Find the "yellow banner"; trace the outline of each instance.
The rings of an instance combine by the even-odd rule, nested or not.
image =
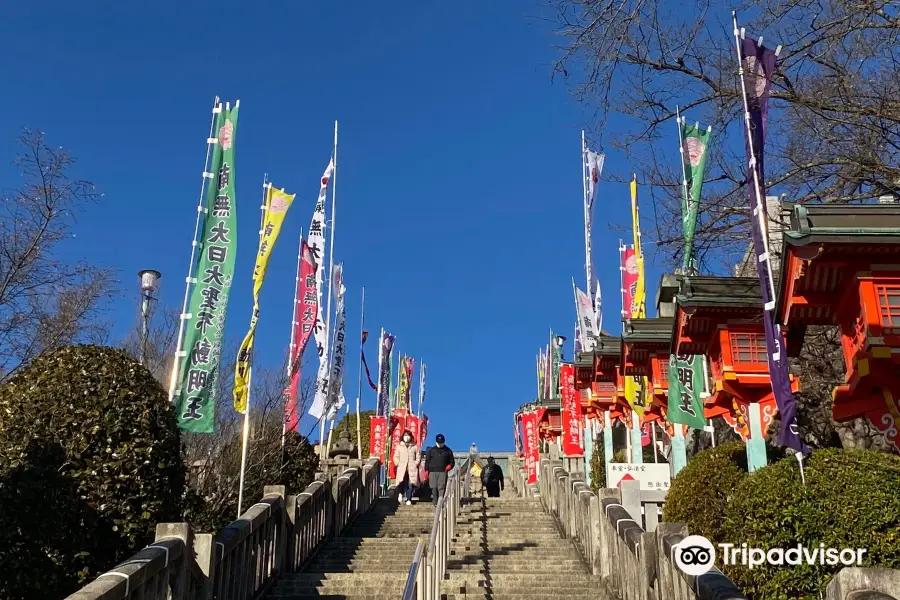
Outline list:
[[[631,204],[633,223],[634,253],[638,274],[632,304],[632,312],[633,318],[646,318],[646,296],[644,262],[643,253],[642,253],[636,178],[633,178],[630,188],[631,192]],[[647,377],[640,378],[626,377],[625,382],[626,399],[640,419],[643,420],[644,414],[646,395],[649,385]]]
[[[288,210],[296,196],[269,186],[259,246],[253,273],[254,289],[254,305],[250,328],[240,347],[237,360],[233,395],[235,410],[242,414],[246,412],[249,396],[250,374],[252,352],[259,312],[259,295],[267,270],[268,262]]]
[[[632,312],[633,318],[646,318],[646,295],[645,282],[644,261],[641,244],[641,238],[639,222],[639,213],[637,197],[637,183],[635,178],[631,183],[631,201],[633,224],[634,248],[634,253],[638,274],[635,292],[633,298]]]

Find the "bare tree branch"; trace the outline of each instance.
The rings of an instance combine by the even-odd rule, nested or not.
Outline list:
[[[104,341],[108,334],[108,326],[99,318],[115,294],[113,270],[82,263],[67,262],[58,258],[59,246],[69,237],[77,212],[102,197],[91,182],[70,178],[75,161],[66,149],[47,146],[44,134],[25,129],[19,139],[21,149],[14,162],[23,177],[20,187],[3,193],[0,199],[0,380],[7,378],[19,368],[50,350],[74,343]]]

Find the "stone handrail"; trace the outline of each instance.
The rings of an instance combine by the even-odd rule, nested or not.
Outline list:
[[[661,501],[658,492],[641,492],[636,481],[623,481],[620,489],[603,488],[598,495],[587,486],[580,474],[571,475],[562,468],[561,463],[544,458],[540,462],[538,482],[542,504],[558,521],[565,535],[575,542],[594,574],[601,577],[608,587],[623,600],[746,600],[746,596],[717,567],[698,577],[688,576],[678,568],[673,559],[673,547],[689,534],[687,524],[655,522],[657,508]],[[846,567],[837,574],[827,587],[825,600],[900,600],[900,570]],[[512,478],[514,482],[524,480],[520,473]],[[520,463],[510,472],[519,471]]]
[[[510,466],[509,469],[509,479],[513,489],[519,497],[535,497],[539,495],[539,489],[537,484],[527,484],[528,476],[523,460],[517,457],[509,459]]]
[[[356,517],[369,509],[378,497],[380,461],[372,459],[346,469],[336,480],[321,474],[299,495],[286,496],[284,486],[266,486],[262,499],[214,537],[210,534],[194,534],[189,523],[166,523],[157,525],[155,542],[70,596],[66,600],[213,600],[221,600],[257,598],[273,585],[281,573],[301,570],[327,541],[340,533]]]
[[[471,454],[464,463],[455,469],[448,479],[445,494],[439,500],[435,509],[431,533],[427,544],[420,541],[417,546],[402,595],[402,600],[435,600],[441,597],[440,586],[446,572],[446,568],[450,553],[450,547],[454,536],[462,498],[468,497],[471,477],[471,466],[478,455]]]

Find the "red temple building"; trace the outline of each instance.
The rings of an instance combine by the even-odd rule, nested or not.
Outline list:
[[[758,278],[697,276],[680,276],[676,302],[672,350],[678,354],[705,354],[708,358],[713,383],[705,407],[705,417],[710,418],[721,415],[745,442],[756,440],[755,445],[763,454],[755,456],[764,461],[764,435],[775,416],[776,407],[769,374],[764,331],[762,298]],[[791,375],[791,387],[796,392],[799,388],[799,381]]]
[[[610,411],[611,422],[617,420],[624,422],[630,418],[630,408],[624,398],[624,380],[619,369],[622,342],[620,337],[602,334],[595,337],[597,344],[593,352],[583,352],[576,355],[576,373],[575,380],[576,390],[591,390],[590,394],[581,393],[582,403],[586,415],[597,418],[602,422],[605,411]]]
[[[833,390],[833,419],[840,423],[864,416],[900,450],[898,427],[900,423],[900,206],[893,204],[849,205],[800,205],[784,204],[781,216],[788,225],[783,234],[783,253],[776,313],[787,334],[789,356],[798,356],[807,328],[811,326],[839,326],[845,366],[844,382]]]
[[[667,406],[668,386],[668,364],[672,339],[673,317],[658,317],[642,319],[627,319],[623,325],[620,364],[620,370],[623,377],[648,377],[649,387],[645,395],[644,422],[657,421],[664,423]]]

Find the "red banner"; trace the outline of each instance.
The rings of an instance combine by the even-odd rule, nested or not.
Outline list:
[[[409,430],[412,433],[413,439],[420,448],[422,447],[420,440],[421,423],[418,417],[412,414],[409,414],[406,419],[406,424],[405,429]]]
[[[532,484],[537,483],[537,473],[539,465],[538,421],[538,414],[535,412],[527,412],[522,415],[522,421],[524,432],[524,436],[526,447],[525,456],[526,468],[528,476],[527,483]]]
[[[621,268],[622,272],[623,318],[629,319],[633,317],[631,309],[636,290],[638,279],[638,271],[634,248],[627,248],[621,254],[622,263]]]
[[[391,442],[390,450],[392,455],[388,457],[389,473],[389,478],[392,480],[396,478],[396,467],[393,460],[393,455],[396,451],[396,449],[400,443],[403,432],[405,428],[407,412],[403,409],[395,409],[394,414],[391,418],[390,430]]]
[[[370,419],[370,456],[379,458],[385,464],[385,456],[387,436],[387,427],[386,418],[382,416],[372,416]]]
[[[565,456],[569,457],[580,456],[584,455],[582,425],[583,421],[581,404],[574,388],[574,376],[575,370],[573,364],[561,364],[560,369],[560,378],[563,451]]]
[[[642,446],[647,446],[651,444],[651,430],[652,424],[648,422],[643,424],[641,428],[641,442]]]
[[[425,449],[427,441],[428,419],[428,415],[423,415],[420,425],[420,432],[419,445],[420,449]]]
[[[318,316],[318,298],[316,282],[316,266],[314,258],[307,243],[304,239],[301,243],[301,257],[298,276],[296,298],[293,317],[293,345],[290,349],[289,366],[290,382],[284,405],[284,418],[287,431],[297,431],[299,426],[298,395],[300,379],[300,369],[303,353],[313,331]]]

